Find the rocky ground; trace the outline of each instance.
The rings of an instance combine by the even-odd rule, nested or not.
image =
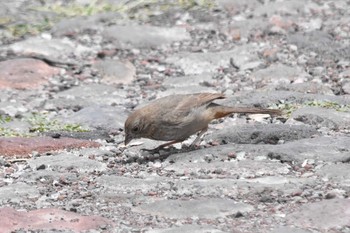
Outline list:
[[[184,232],[192,233],[257,232],[277,233],[350,232],[350,1],[298,0],[207,0],[145,1],[138,0],[66,1],[17,0],[0,2],[0,225],[0,232],[147,232],[157,233]],[[153,154],[140,149],[153,148],[162,143],[145,139],[133,141],[127,148],[123,144],[125,119],[134,108],[157,98],[176,93],[191,93],[196,92],[224,92],[228,99],[219,102],[228,105],[278,108],[284,110],[284,115],[272,118],[268,115],[236,115],[214,122],[204,137],[199,149],[192,151],[186,149],[193,138],[166,150]]]

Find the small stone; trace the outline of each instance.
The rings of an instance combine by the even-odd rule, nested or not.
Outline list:
[[[342,89],[343,90],[345,94],[350,94],[350,82],[345,82],[347,83],[343,84]]]
[[[44,164],[40,164],[42,165],[37,166],[36,170],[42,170],[46,169],[46,165]]]

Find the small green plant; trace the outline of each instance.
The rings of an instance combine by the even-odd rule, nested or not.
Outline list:
[[[96,1],[92,1],[88,4],[78,4],[74,3],[66,4],[51,4],[41,7],[36,8],[36,10],[40,11],[44,11],[53,12],[62,17],[84,16],[89,16],[105,12],[117,11],[121,8],[118,6],[116,6],[109,3],[100,3]]]
[[[22,137],[26,136],[26,135],[15,131],[12,129],[0,127],[0,137],[17,137],[21,136]]]
[[[178,4],[182,7],[188,9],[190,9],[197,6],[199,7],[208,8],[212,8],[214,5],[214,1],[206,0],[178,0]]]
[[[313,101],[308,101],[300,104],[296,103],[285,103],[277,104],[277,106],[275,106],[279,109],[282,109],[285,114],[289,116],[291,115],[291,113],[300,108],[305,107],[318,107],[322,108],[333,109],[340,112],[346,112],[350,111],[350,105],[342,105],[335,102],[327,101],[319,101],[315,100]]]
[[[35,23],[21,23],[9,25],[8,24],[7,28],[11,33],[12,35],[16,37],[20,37],[25,35],[28,34],[32,35],[36,35],[46,30],[48,30],[52,27],[53,23],[48,19],[44,19],[44,21]]]
[[[34,133],[34,132],[38,133],[52,131],[59,131],[80,132],[87,132],[88,130],[83,128],[81,125],[77,124],[63,124],[61,123],[57,120],[52,120],[48,119],[45,115],[41,114],[33,113],[31,117],[28,118],[28,121],[31,125],[30,132]]]
[[[335,109],[337,111],[341,111],[343,112],[350,111],[350,105],[342,105],[338,103],[329,101],[310,101],[305,103],[307,104],[305,105],[309,106],[325,108],[330,109]]]
[[[10,116],[0,115],[0,124],[6,123],[12,121],[12,118]]]

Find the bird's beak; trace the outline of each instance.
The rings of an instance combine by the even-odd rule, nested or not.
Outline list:
[[[124,140],[125,146],[133,139],[130,135],[126,134],[125,137],[125,142]]]

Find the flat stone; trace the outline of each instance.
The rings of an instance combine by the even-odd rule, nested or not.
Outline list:
[[[164,229],[158,229],[148,230],[147,233],[179,233],[177,232],[186,233],[204,233],[202,232],[209,233],[225,233],[225,232],[218,229],[213,228],[212,226],[200,225],[186,225],[179,227],[175,227]]]
[[[189,75],[177,77],[166,77],[163,82],[163,86],[167,88],[165,91],[159,93],[158,98],[170,95],[179,94],[198,93],[209,92],[213,92],[213,88],[208,86],[208,84],[210,85],[215,83],[215,79],[212,78],[213,74],[209,73],[205,73],[201,74]]]
[[[70,230],[70,231],[79,232],[97,229],[102,226],[105,227],[109,225],[114,225],[111,221],[105,218],[97,216],[82,216],[76,213],[66,211],[58,209],[52,208],[41,209],[29,211],[16,211],[15,209],[8,207],[0,208],[0,215],[2,220],[2,224],[0,226],[0,232],[13,232],[19,230],[31,231],[44,230],[47,232],[47,230],[56,229],[61,231],[65,231]]]
[[[243,9],[255,8],[261,5],[262,5],[262,3],[252,0],[234,0],[236,1],[228,0],[215,0],[215,1],[221,9],[222,8],[223,8],[228,11],[233,13],[235,13],[231,11],[235,11],[239,12],[245,10]]]
[[[204,151],[198,153],[198,158],[193,158],[185,155],[187,153],[180,153],[183,157],[174,163],[170,163],[165,165],[164,170],[176,172],[174,173],[179,174],[185,174],[192,173],[197,174],[199,173],[224,175],[226,177],[232,177],[249,178],[257,176],[276,175],[284,175],[290,172],[288,165],[282,164],[278,161],[264,160],[252,160],[248,159],[239,161],[238,160],[226,161],[213,160],[216,158],[212,154],[208,154]],[[167,161],[173,161],[173,157],[169,157]],[[242,151],[237,151],[236,154],[238,154]]]
[[[278,15],[282,15],[287,14],[292,15],[296,15],[305,8],[306,3],[301,2],[297,1],[289,1],[285,2],[270,2],[267,4],[262,4],[255,8],[254,7],[253,15],[257,17],[257,16],[261,16],[265,15],[270,16],[275,14]]]
[[[241,143],[256,144],[260,143],[271,144],[277,144],[281,140],[285,141],[289,141],[298,140],[304,138],[308,138],[319,133],[317,131],[314,127],[312,127],[301,125],[275,124],[247,124],[243,125],[227,126],[222,129],[216,131],[207,136],[214,140],[222,141],[228,143]]]
[[[40,195],[38,190],[32,185],[26,184],[27,183],[17,182],[19,183],[15,183],[0,187],[0,203],[5,203],[9,201],[13,203],[24,201],[29,198],[29,199],[38,198]],[[1,230],[1,225],[0,228]]]
[[[51,30],[51,32],[54,36],[59,37],[77,35],[80,33],[82,33],[86,30],[99,30],[103,27],[104,23],[105,22],[120,18],[122,17],[118,14],[119,13],[114,11],[112,12],[105,12],[87,16],[80,16],[69,18],[64,18],[59,21],[59,22],[54,24]]]
[[[349,171],[350,167],[349,163],[339,163],[335,164],[328,164],[322,167],[316,171],[316,174],[323,180],[332,181],[340,184],[343,186],[350,186],[350,175]],[[350,151],[349,149],[348,152]]]
[[[246,152],[254,156],[264,156],[267,151],[270,147],[274,148],[275,146],[268,145],[262,144],[228,144],[226,145],[220,145],[207,148],[204,149],[187,151],[185,152],[172,154],[167,157],[165,161],[170,163],[198,163],[203,162],[208,163],[212,161],[211,157],[212,157],[217,161],[227,160],[229,155],[233,152],[236,153],[242,152]],[[210,156],[210,155],[216,155],[214,156]],[[209,162],[208,161],[209,158]]]
[[[80,97],[84,99],[89,99],[98,98],[99,94],[101,96],[113,96],[110,98],[126,97],[126,92],[125,90],[116,88],[111,85],[104,84],[90,83],[92,84],[88,84],[76,86],[64,91],[57,93],[57,96],[62,97],[66,96],[75,97]],[[105,99],[100,100],[105,102]],[[96,102],[99,103],[101,102]]]
[[[80,111],[72,113],[72,114],[61,119],[64,123],[72,123],[79,124],[83,126],[95,129],[103,130],[118,129],[124,129],[124,123],[127,117],[128,113],[124,108],[117,106],[94,105],[81,109]]]
[[[333,92],[330,87],[326,86],[326,85],[314,82],[305,82],[303,83],[298,83],[284,84],[276,86],[268,87],[268,89],[282,91],[291,91],[303,93],[318,94],[330,95],[334,95]]]
[[[252,69],[251,64],[253,62],[255,67],[259,66],[258,62],[261,62],[256,54],[254,46],[241,46],[233,50],[221,52],[195,53],[181,53],[177,55],[172,56],[166,59],[166,62],[171,63],[182,68],[185,74],[185,75],[189,75],[207,73],[214,73],[218,71],[218,69],[227,68],[233,64],[243,70],[248,69]]]
[[[229,25],[225,25],[224,24],[220,31],[229,37],[235,40],[241,39],[240,40],[244,41],[248,40],[249,36],[254,36],[254,35],[256,28],[265,29],[263,28],[268,28],[269,24],[270,23],[266,20],[262,20],[258,18],[245,18],[243,19],[238,21],[234,21],[234,24]],[[233,1],[229,0],[227,1],[231,2]]]
[[[238,103],[242,105],[249,106],[256,106],[267,107],[274,103],[278,104],[281,100],[287,103],[292,103],[303,104],[306,102],[311,101],[330,102],[334,102],[341,105],[345,105],[350,104],[350,96],[343,95],[343,96],[328,95],[312,94],[307,94],[298,92],[290,91],[251,91],[247,92],[239,92],[232,96],[228,95],[225,100],[221,102],[223,105],[234,106]]]
[[[315,183],[315,179],[307,178],[293,178],[285,176],[265,176],[267,177],[247,178],[241,178],[207,179],[202,179],[186,180],[174,182],[172,188],[176,188],[178,194],[187,195],[195,193],[199,193],[204,196],[224,196],[228,195],[232,197],[236,197],[240,196],[244,194],[250,196],[254,194],[259,194],[263,193],[265,189],[270,189],[283,192],[286,195],[291,194],[297,189],[299,189],[306,185],[311,185]]]
[[[128,84],[132,83],[132,82],[136,76],[136,69],[132,63],[128,61],[110,60],[102,60],[104,61],[100,61],[95,64],[95,68],[99,70],[102,75],[102,77],[101,82],[107,84]]]
[[[152,203],[148,204],[144,204],[136,207],[135,211],[142,213],[171,218],[187,218],[194,217],[203,218],[214,219],[218,217],[226,217],[229,215],[234,215],[239,212],[244,214],[253,211],[254,207],[250,205],[243,203],[238,203],[232,200],[226,199],[207,199],[203,198],[198,200],[166,200],[156,201]]]
[[[350,82],[346,82],[346,83],[342,85],[342,90],[343,90],[345,94],[350,94]]]
[[[254,82],[260,82],[264,84],[271,83],[278,85],[278,84],[283,83],[289,84],[297,80],[307,81],[308,77],[311,77],[305,71],[298,67],[292,67],[282,64],[272,64],[272,65],[264,69],[259,70],[251,74],[251,77]]]
[[[106,41],[110,41],[114,43],[118,46],[124,48],[128,48],[132,47],[143,48],[159,47],[160,46],[169,44],[176,41],[190,40],[190,34],[183,28],[169,28],[157,27],[145,25],[129,25],[125,26],[114,26],[108,27],[101,33]]]
[[[5,89],[9,88],[22,90],[25,89],[37,89],[49,84],[49,79],[54,75],[59,74],[59,69],[50,66],[40,60],[23,58],[24,59],[17,59],[4,61],[0,62],[0,89]]]
[[[79,45],[68,39],[46,39],[39,37],[35,37],[14,43],[9,46],[9,50],[15,54],[19,54],[32,56],[34,55],[43,57],[55,62],[68,63],[76,64],[76,57],[81,57],[85,53],[90,53],[92,52],[91,48],[86,47],[81,45]]]
[[[134,199],[139,199],[141,203],[147,203],[155,199],[147,196],[140,197],[141,194],[157,192],[172,193],[175,189],[177,195],[186,195],[199,194],[202,196],[209,196],[213,197],[224,196],[238,196],[241,191],[260,193],[267,188],[281,191],[285,193],[291,193],[296,189],[300,188],[307,184],[310,185],[314,183],[316,179],[304,178],[298,178],[284,177],[280,175],[276,175],[252,178],[258,175],[262,176],[279,173],[284,174],[286,172],[279,172],[283,170],[282,166],[278,171],[274,172],[261,173],[263,169],[259,169],[257,174],[250,173],[251,177],[246,177],[247,172],[239,178],[217,178],[199,179],[198,176],[194,179],[177,179],[160,177],[144,178],[146,179],[105,175],[96,179],[98,185],[104,186],[100,198],[104,200],[108,199],[123,200],[122,206],[131,206]],[[203,169],[191,170],[190,164],[182,175],[188,176],[193,173],[197,174],[206,174],[207,170]],[[232,175],[223,171],[222,176],[229,177]],[[244,171],[249,170],[249,168],[243,168],[239,171]],[[235,174],[231,176],[237,177]],[[165,169],[170,171],[172,169]]]
[[[292,113],[292,118],[296,120],[319,128],[322,127],[326,127],[334,130],[345,129],[350,129],[350,112],[341,112],[334,109],[330,109],[314,107],[306,107],[298,109]]]
[[[338,228],[345,227],[350,225],[350,199],[333,199],[329,200],[323,200],[315,203],[311,203],[305,204],[286,217],[288,223],[298,227],[306,228],[310,228],[319,230],[323,232],[329,230],[333,228]]]
[[[217,92],[213,88],[200,85],[188,85],[186,86],[179,86],[167,88],[165,91],[161,92],[159,92],[158,97],[163,97],[176,94],[180,94],[199,93],[204,93],[211,92],[215,93]]]
[[[91,84],[76,86],[64,91],[57,93],[57,95],[53,96],[53,99],[48,99],[45,104],[45,109],[72,109],[88,107],[94,105],[120,105],[126,102],[126,93],[124,90],[116,88],[111,85],[101,84],[97,84],[93,83],[95,84]]]
[[[70,149],[86,147],[98,147],[100,144],[96,142],[85,140],[76,139],[70,138],[63,138],[56,139],[49,137],[36,137],[28,138],[15,137],[11,138],[0,138],[0,154],[6,157],[16,156],[17,157],[30,157],[32,152],[37,152],[42,153],[66,149]]]
[[[79,132],[59,131],[54,131],[44,132],[43,135],[45,136],[54,137],[58,135],[60,135],[60,137],[64,137],[80,139],[91,140],[96,140],[100,139],[101,140],[110,138],[109,134],[110,132],[106,130],[90,130],[92,131],[83,132]]]
[[[106,164],[84,157],[78,157],[78,156],[66,153],[61,153],[56,155],[50,156],[41,156],[31,160],[28,160],[28,164],[34,169],[42,165],[44,165],[47,167],[56,168],[54,169],[61,168],[67,169],[76,168],[78,171],[83,172],[104,171],[106,168]]]
[[[281,227],[276,227],[275,229],[270,232],[271,233],[318,233],[318,231],[311,231],[298,228],[291,227],[287,226],[279,226]]]
[[[155,189],[157,185],[161,186],[165,186],[166,186],[170,188],[170,184],[167,184],[167,182],[164,178],[158,177],[143,179],[118,176],[109,176],[105,175],[98,178],[97,179],[98,184],[101,184],[104,188],[105,186],[103,193],[105,194],[109,193],[113,194],[124,193],[136,193],[142,191],[142,192],[146,192],[150,190]],[[162,182],[166,182],[164,183],[166,184],[162,185]]]
[[[0,111],[11,117],[19,116],[23,114],[24,113],[29,111],[22,103],[18,102],[13,103],[9,102],[0,102]]]
[[[316,30],[309,32],[302,32],[290,34],[287,38],[288,42],[297,46],[299,50],[311,51],[316,53],[324,59],[350,59],[350,48],[334,39],[330,34],[324,31]]]
[[[170,88],[173,87],[181,87],[181,88],[189,86],[197,86],[204,83],[214,83],[215,81],[213,78],[213,74],[209,73],[201,73],[203,74],[191,75],[176,77],[166,77],[163,82],[163,86]]]
[[[333,137],[318,137],[307,139],[300,139],[300,140],[274,146],[269,148],[269,157],[277,159],[283,161],[291,161],[302,162],[307,159],[334,162],[341,162],[350,161],[350,153],[348,149],[347,149],[350,142],[350,137],[331,136]]]

